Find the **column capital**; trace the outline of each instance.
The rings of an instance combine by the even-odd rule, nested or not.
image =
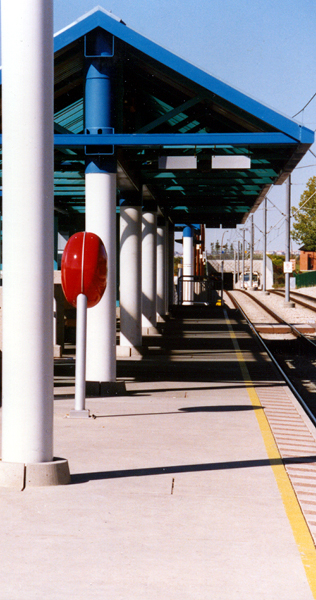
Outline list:
[[[129,190],[127,191],[121,191],[120,196],[120,200],[119,202],[121,207],[141,207],[143,202],[142,195],[141,191],[137,190]]]
[[[112,156],[102,156],[94,155],[90,157],[86,155],[86,163],[85,172],[86,174],[93,173],[117,173],[117,164],[116,157]]]
[[[157,202],[153,201],[146,201],[146,202],[143,206],[143,213],[150,212],[156,213],[158,211],[158,207]]]

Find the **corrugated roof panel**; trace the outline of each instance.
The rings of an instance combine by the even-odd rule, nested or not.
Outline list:
[[[83,100],[82,98],[77,101],[73,103],[65,108],[57,112],[54,117],[54,121],[72,133],[82,133],[84,126],[84,115]]]

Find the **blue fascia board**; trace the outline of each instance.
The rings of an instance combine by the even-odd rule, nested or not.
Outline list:
[[[314,133],[291,119],[277,112],[243,93],[172,53],[128,27],[122,22],[112,17],[99,7],[85,15],[76,22],[55,35],[54,44],[54,50],[57,51],[78,39],[97,27],[101,27],[116,37],[160,63],[209,91],[217,95],[232,104],[249,113],[282,132],[292,137],[298,142],[310,144],[314,142]]]
[[[68,147],[81,146],[101,146],[105,145],[112,146],[183,146],[202,147],[206,145],[226,146],[255,145],[297,145],[297,141],[285,134],[276,132],[266,133],[258,132],[260,133],[251,133],[195,134],[155,134],[151,133],[141,134],[102,134],[98,135],[88,134],[54,134],[54,144],[58,147],[64,146]],[[309,140],[309,144],[313,144],[314,134],[313,138]]]

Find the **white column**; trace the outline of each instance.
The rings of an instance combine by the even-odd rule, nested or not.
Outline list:
[[[53,458],[53,244],[54,227],[53,208],[53,0],[17,0],[13,2],[2,0],[1,14],[2,20],[2,57],[3,163],[3,343],[3,419],[2,460],[7,462],[28,463],[50,462]]]
[[[168,258],[169,262],[168,277],[168,283],[169,293],[168,298],[170,307],[174,304],[174,228],[169,222],[168,243]]]
[[[108,257],[108,276],[106,290],[99,304],[92,308],[88,308],[87,329],[87,349],[86,376],[87,382],[112,382],[116,380],[116,173],[104,172],[86,172],[86,231],[97,234],[104,243]]]
[[[144,212],[142,218],[142,327],[145,328],[156,327],[157,322],[156,317],[156,302],[157,286],[156,281],[157,233],[157,217],[155,212]]]
[[[193,227],[188,226],[183,229],[183,274],[184,278],[183,283],[183,304],[192,304],[193,300],[193,292],[194,286],[192,277],[194,273],[194,263],[193,240]]]
[[[141,315],[141,301],[142,297],[141,276],[141,239],[142,217],[142,210],[141,206],[126,206],[123,204],[120,208],[120,329],[120,346],[137,347],[142,346]]]
[[[165,225],[158,224],[157,229],[157,321],[166,314],[165,300],[166,292],[166,229]]]
[[[165,282],[164,305],[164,314],[167,315],[169,311],[169,223],[170,222],[166,221],[165,232],[165,265],[164,272]]]

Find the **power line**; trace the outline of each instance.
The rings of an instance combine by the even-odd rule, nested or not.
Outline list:
[[[294,169],[298,170],[296,169],[301,169],[315,167],[316,165],[316,164],[312,164],[314,165],[309,165],[297,167]],[[290,184],[293,185],[293,184],[294,183]]]
[[[285,213],[284,213],[270,200],[271,199],[267,197],[268,200],[274,207],[275,208],[279,211],[282,216],[284,217],[286,216]]]
[[[302,112],[303,112],[305,108],[309,105],[311,101],[315,98],[316,94],[316,93],[315,93],[306,104],[302,109],[295,114],[292,118],[294,118]]]

